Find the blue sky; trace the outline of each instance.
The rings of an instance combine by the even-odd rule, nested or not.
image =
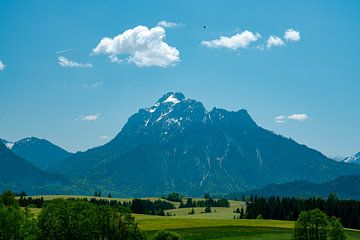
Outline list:
[[[28,136],[35,136],[45,138],[71,151],[82,150],[105,143],[117,134],[125,123],[128,117],[142,107],[150,106],[167,91],[182,91],[187,97],[202,101],[209,110],[216,106],[230,110],[247,109],[257,123],[261,126],[287,136],[329,155],[351,155],[360,150],[360,103],[358,97],[360,86],[359,52],[360,24],[360,1],[190,1],[94,1],[22,1],[0,0],[0,137],[13,141]],[[289,29],[293,29],[286,38],[284,34]],[[131,42],[132,37],[140,41]]]

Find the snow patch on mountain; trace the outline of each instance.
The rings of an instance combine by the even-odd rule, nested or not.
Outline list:
[[[181,101],[174,96],[175,95],[171,95],[164,101],[162,102],[167,103],[169,103],[170,102],[174,104],[176,104],[180,102]]]
[[[8,149],[12,149],[12,148],[14,145],[14,143],[10,142],[9,142],[5,143],[5,144]]]

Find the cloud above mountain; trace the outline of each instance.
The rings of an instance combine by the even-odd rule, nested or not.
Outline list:
[[[258,42],[259,39],[261,39],[261,34],[256,32],[256,33],[252,32],[248,30],[246,30],[240,33],[237,33],[231,36],[220,36],[219,38],[211,40],[205,40],[201,42],[201,46],[202,45],[209,48],[225,48],[233,50],[244,49],[248,48],[252,43]],[[266,48],[270,49],[273,47],[281,47],[286,45],[286,42],[295,42],[300,41],[300,32],[290,28],[291,29],[286,30],[283,38],[275,35],[270,35],[267,39],[265,43],[260,43],[252,49],[263,50]]]
[[[302,121],[308,120],[310,118],[307,114],[301,113],[303,114],[295,113],[287,116],[281,115],[275,117],[274,119],[276,123],[285,123],[287,120]]]
[[[59,56],[61,57],[58,57],[58,64],[62,67],[79,68],[91,68],[94,66],[90,63],[81,63],[73,61],[63,56]]]
[[[221,36],[217,39],[206,41],[202,41],[202,45],[209,48],[226,48],[234,50],[241,48],[246,48],[253,42],[255,42],[262,37],[259,33],[254,33],[250,31],[246,30],[244,31],[236,34],[229,37],[225,36]]]
[[[300,32],[296,31],[295,30],[290,28],[290,29],[287,30],[284,35],[284,39],[288,41],[300,41]]]
[[[270,48],[274,46],[278,46],[277,47],[285,45],[284,44],[284,42],[280,37],[276,36],[270,36],[267,41],[267,48]]]
[[[95,121],[100,117],[100,113],[96,113],[98,114],[84,115],[80,116],[75,119],[75,121]]]
[[[159,21],[157,25],[162,27],[165,28],[175,28],[180,27],[185,25],[183,23],[179,23],[164,21]]]
[[[287,119],[299,121],[304,121],[309,119],[309,116],[306,114],[292,114],[288,116]]]
[[[118,35],[112,38],[106,37],[103,38],[92,51],[92,55],[104,54],[109,56],[112,62],[127,62],[132,63],[139,67],[151,67],[149,66],[166,67],[172,66],[180,61],[179,51],[174,47],[171,46],[165,41],[166,33],[164,26],[157,26],[149,29],[148,27],[140,25],[134,28],[129,29]],[[167,22],[163,22],[162,25],[172,26],[172,24]]]

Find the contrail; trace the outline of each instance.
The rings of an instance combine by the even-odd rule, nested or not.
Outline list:
[[[56,54],[60,54],[72,51],[76,49],[77,48],[72,48],[68,49],[56,51]]]

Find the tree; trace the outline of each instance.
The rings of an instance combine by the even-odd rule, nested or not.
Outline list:
[[[181,197],[179,193],[173,192],[173,193],[166,195],[168,196],[163,197],[163,198],[173,202],[179,202],[181,201]]]
[[[176,233],[168,231],[161,231],[159,232],[158,232],[154,238],[154,240],[181,240],[181,236]]]
[[[108,206],[100,206],[84,201],[58,199],[47,203],[42,210],[38,217],[39,234],[39,238],[44,240],[61,239],[83,240],[81,239],[94,240],[104,239],[111,240],[119,239],[136,240],[141,240],[145,239],[130,214],[116,211],[115,208]]]
[[[8,190],[5,190],[0,197],[0,203],[2,203],[6,206],[14,206],[15,204],[15,194],[12,192]]]
[[[240,219],[243,219],[244,217],[244,210],[242,206],[241,208],[240,215]]]
[[[210,206],[207,206],[205,209],[205,213],[211,213],[211,211],[212,211]]]
[[[318,209],[313,209],[315,210],[305,211],[301,212],[299,217],[295,224],[293,236],[295,240],[327,240],[327,234],[329,222],[328,217],[326,214]]]
[[[343,227],[341,223],[339,218],[333,217],[331,217],[329,223],[329,231],[328,235],[330,240],[346,240],[347,238],[345,234],[344,228]]]
[[[21,209],[15,200],[15,196],[12,192],[8,191],[4,191],[0,198],[0,240],[32,240],[37,238],[37,233],[38,231],[36,219],[33,217],[27,209],[23,210]]]
[[[188,215],[192,215],[195,214],[195,211],[193,207],[190,212],[189,211]]]
[[[204,196],[205,199],[210,199],[211,198],[209,193],[205,193]]]

